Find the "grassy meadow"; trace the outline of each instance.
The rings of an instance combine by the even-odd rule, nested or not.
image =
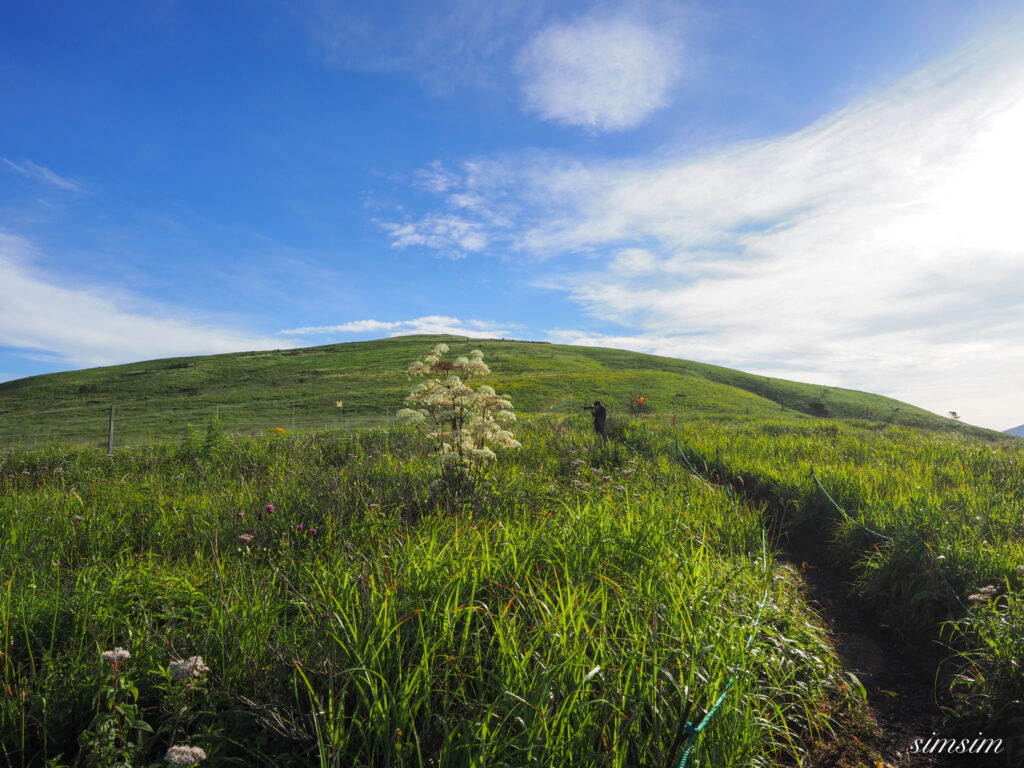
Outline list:
[[[863,419],[982,436],[993,434],[889,398],[867,393],[757,376],[717,366],[620,350],[504,340],[475,340],[446,336],[416,336],[309,348],[168,359],[53,374],[0,383],[0,449],[44,447],[52,442],[106,448],[110,405],[115,405],[115,446],[129,446],[181,439],[190,423],[200,430],[216,416],[231,436],[263,436],[271,426],[293,431],[348,430],[387,425],[409,391],[406,366],[438,342],[447,343],[457,355],[479,347],[494,373],[481,381],[509,394],[518,414],[571,414],[598,395],[611,405],[612,414],[627,415],[631,398],[643,394],[647,412],[721,418],[767,418],[782,415]]]
[[[855,718],[857,703],[817,621],[804,604],[792,573],[777,563],[762,539],[763,510],[693,475],[670,455],[642,456],[620,445],[596,446],[581,418],[520,424],[521,450],[501,454],[454,514],[439,514],[433,468],[420,435],[406,430],[228,440],[216,429],[192,441],[120,452],[112,459],[85,449],[6,453],[0,466],[3,659],[0,745],[5,761],[14,766],[100,764],[81,737],[113,710],[112,672],[100,653],[121,646],[132,655],[116,672],[135,708],[125,722],[143,721],[151,731],[122,724],[112,731],[142,765],[157,760],[173,743],[199,745],[214,765],[614,765],[678,765],[689,740],[684,725],[697,725],[723,692],[728,697],[693,743],[688,765],[773,765],[796,760]],[[174,682],[167,674],[170,662],[197,656],[210,668],[200,679]]]
[[[1019,442],[874,395],[769,379],[705,365],[624,352],[506,341],[418,337],[298,350],[158,361],[37,377],[0,385],[5,450],[0,458],[0,759],[13,766],[157,765],[172,747],[201,747],[205,765],[326,766],[703,766],[874,765],[864,687],[840,666],[820,618],[806,605],[800,572],[777,557],[786,540],[818,551],[853,583],[854,597],[930,661],[950,732],[1001,737],[1019,751],[1023,722],[1024,455]],[[440,340],[459,353],[480,347],[494,373],[479,380],[509,395],[522,419],[513,427],[520,450],[502,451],[469,485],[445,486],[423,434],[390,422],[411,387],[404,367]],[[598,397],[611,404],[611,442],[598,445],[580,405]],[[104,454],[109,403],[117,406],[119,450]]]
[[[811,537],[832,539],[829,553],[837,565],[854,572],[856,593],[880,619],[900,631],[908,647],[919,647],[922,640],[940,640],[948,649],[948,657],[937,671],[938,688],[952,719],[965,728],[997,730],[1024,749],[1024,677],[1019,666],[1024,655],[1024,453],[1018,440],[988,442],[866,422],[730,424],[708,420],[654,436],[647,429],[637,434],[638,445],[663,446],[669,437],[685,448],[686,459],[702,470],[722,478],[776,509],[789,530]],[[813,468],[821,487],[810,477]]]

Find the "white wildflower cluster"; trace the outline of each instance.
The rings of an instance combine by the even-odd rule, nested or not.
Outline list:
[[[120,666],[123,662],[131,658],[131,654],[125,649],[121,647],[116,647],[112,650],[106,651],[101,654],[102,659],[113,667],[116,668]]]
[[[170,765],[179,768],[185,768],[196,764],[206,759],[207,756],[203,748],[183,745],[171,746],[167,751],[164,759]]]
[[[209,668],[205,664],[202,656],[193,656],[184,660],[171,662],[169,669],[171,676],[174,680],[186,680],[199,677],[204,673],[209,672]]]
[[[512,449],[522,447],[505,426],[516,420],[510,401],[496,393],[492,387],[482,385],[474,389],[464,382],[471,377],[491,373],[480,350],[472,350],[469,355],[447,360],[443,357],[449,350],[447,345],[439,344],[421,360],[413,362],[407,370],[410,375],[423,377],[424,381],[415,386],[405,401],[410,407],[398,411],[397,416],[407,423],[426,425],[443,463],[470,466],[495,458],[493,447]]]
[[[971,594],[968,598],[969,602],[976,604],[990,601],[998,592],[998,588],[992,584],[979,589],[977,593]]]

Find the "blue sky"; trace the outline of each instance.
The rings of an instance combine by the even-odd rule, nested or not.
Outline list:
[[[1024,45],[1024,5],[1019,2],[561,2],[174,2],[6,2],[0,14],[0,379],[168,356],[312,345],[433,331],[613,346],[716,363],[764,374],[878,392],[998,430],[1024,423],[1018,383],[1024,379]]]

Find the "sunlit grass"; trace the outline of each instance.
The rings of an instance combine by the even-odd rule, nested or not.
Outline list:
[[[663,422],[652,425],[655,434],[638,427],[628,433],[640,446],[663,447],[677,438],[691,462],[771,504],[784,523],[794,530],[831,542],[831,557],[856,575],[856,596],[871,606],[879,620],[899,629],[910,648],[923,640],[941,639],[953,653],[937,675],[939,696],[960,726],[1014,736],[1024,721],[1024,678],[1020,666],[1020,617],[1024,584],[1024,450],[1012,443],[995,444],[864,422],[822,421],[811,424],[778,421],[743,424],[704,420],[673,427]],[[844,518],[810,478],[812,467],[828,493],[850,518]],[[994,586],[995,597],[988,599],[980,589]]]
[[[685,742],[684,725],[698,722],[733,680],[727,700],[695,745],[688,765],[772,765],[797,758],[830,732],[835,714],[852,705],[822,630],[810,615],[786,571],[762,554],[763,511],[692,475],[669,454],[638,455],[622,445],[596,446],[581,425],[539,422],[521,425],[522,450],[499,458],[455,515],[439,514],[431,464],[417,435],[403,429],[346,436],[277,436],[256,440],[227,440],[215,430],[185,443],[121,452],[112,459],[89,451],[64,449],[6,454],[0,467],[0,626],[2,630],[0,748],[10,765],[73,764],[104,673],[98,654],[117,645],[128,648],[141,711],[156,722],[167,705],[162,694],[168,659],[202,655],[210,668],[210,691],[187,736],[215,762],[242,765],[677,765]],[[154,760],[169,746],[160,731],[144,741]]]

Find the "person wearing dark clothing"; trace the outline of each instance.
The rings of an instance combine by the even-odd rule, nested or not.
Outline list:
[[[606,423],[607,411],[600,400],[596,400],[592,406],[584,406],[586,409],[591,410],[594,421],[594,430],[603,442],[607,442]]]

